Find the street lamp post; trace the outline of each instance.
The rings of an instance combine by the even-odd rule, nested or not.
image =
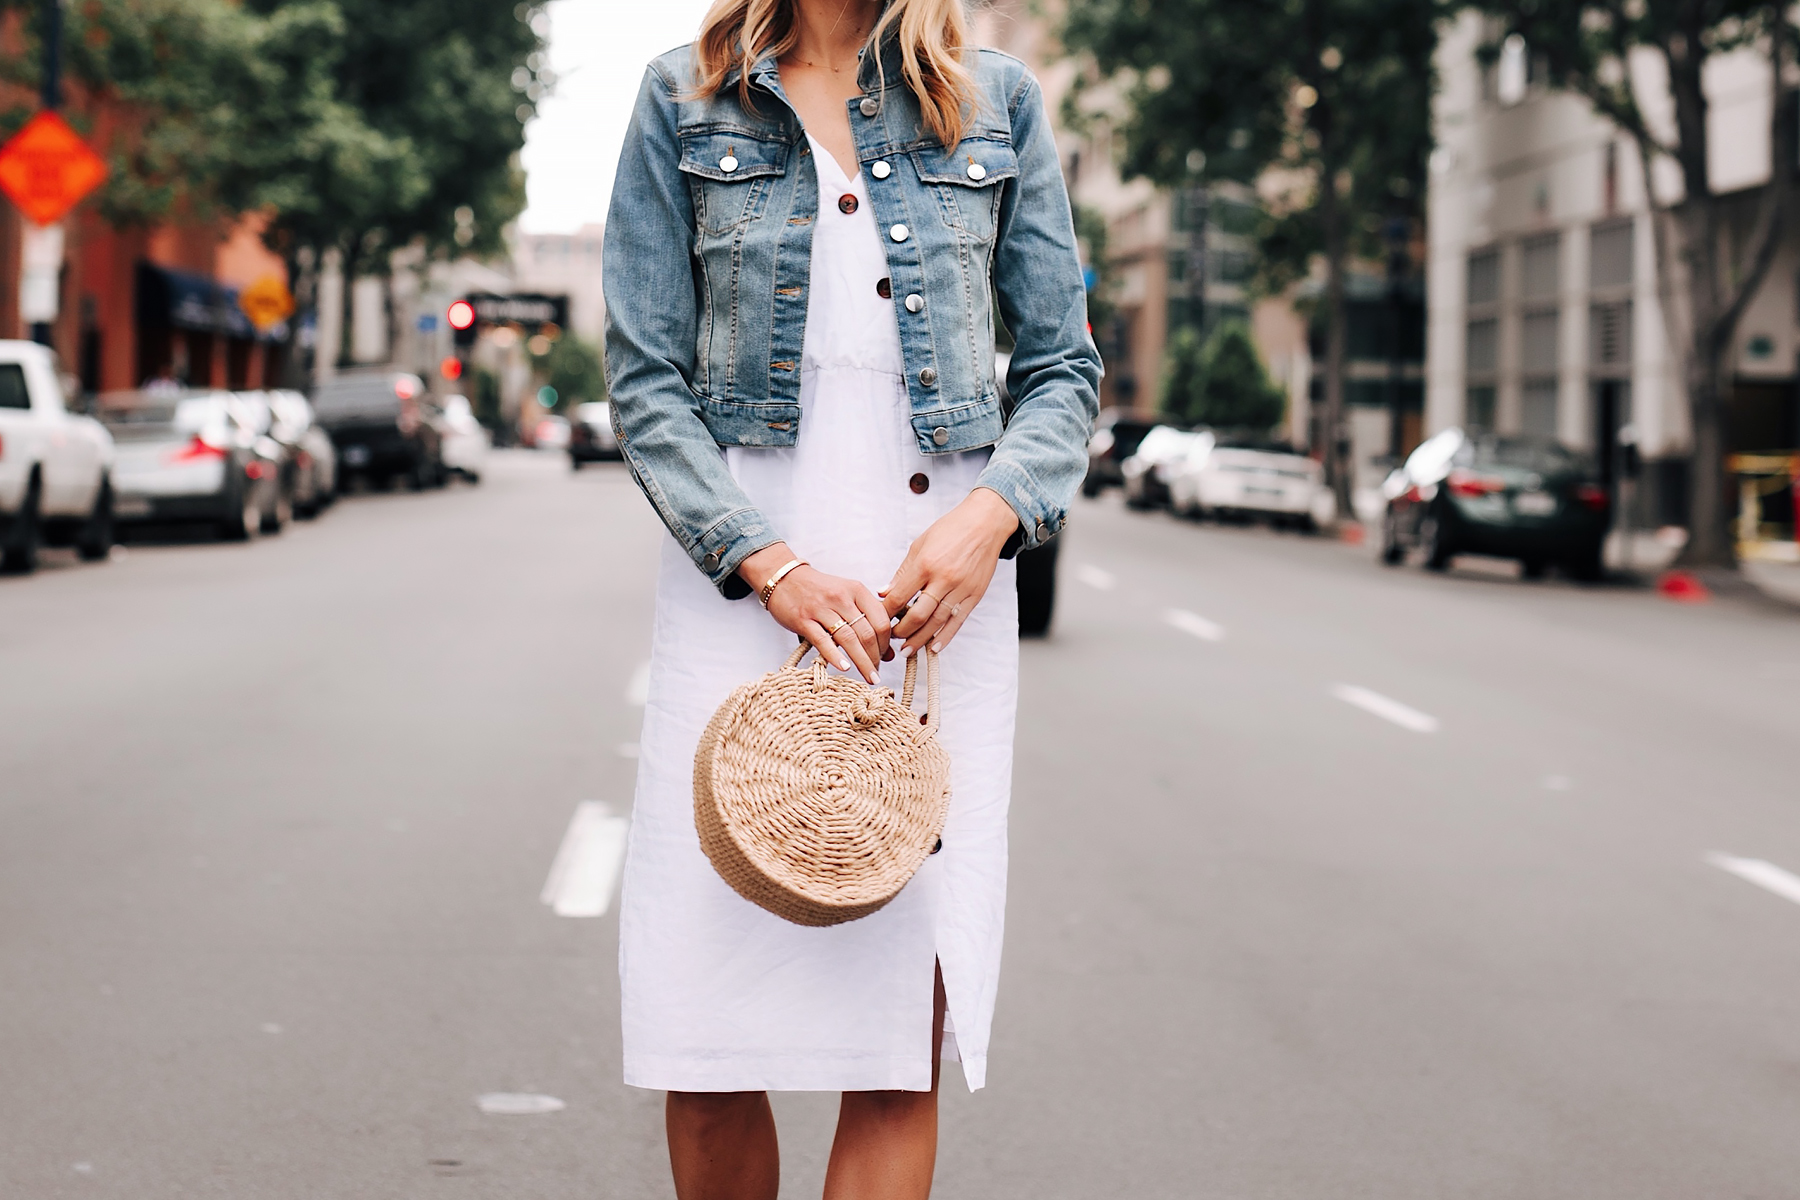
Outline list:
[[[1389,410],[1388,456],[1393,465],[1398,465],[1405,451],[1404,408],[1402,388],[1404,369],[1403,353],[1404,287],[1411,265],[1408,247],[1409,227],[1405,218],[1396,216],[1388,218],[1384,227],[1384,236],[1387,246],[1388,335],[1387,339],[1388,367],[1386,390]]]

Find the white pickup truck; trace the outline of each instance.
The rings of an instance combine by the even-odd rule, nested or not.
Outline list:
[[[68,411],[57,359],[48,348],[26,341],[0,340],[0,572],[21,573],[34,570],[40,545],[73,545],[84,560],[106,559],[114,540],[110,472],[114,456],[112,436],[97,420]]]

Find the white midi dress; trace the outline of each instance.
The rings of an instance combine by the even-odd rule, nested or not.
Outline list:
[[[778,667],[797,642],[751,599],[726,601],[670,537],[662,552],[636,794],[622,894],[620,961],[625,1082],[634,1086],[681,1091],[929,1089],[934,960],[941,965],[949,1008],[944,1057],[959,1059],[970,1090],[982,1087],[1001,955],[1018,654],[1015,580],[1011,561],[1002,561],[986,596],[941,657],[942,739],[952,763],[952,798],[943,844],[893,902],[870,917],[827,929],[795,926],[741,898],[718,877],[700,849],[693,818],[692,765],[697,741],[712,713],[736,686]],[[797,554],[824,572],[856,578],[878,591],[890,581],[914,539],[970,492],[989,452],[923,456],[913,434],[895,311],[880,237],[861,177],[848,178],[831,154],[812,143],[822,197],[813,238],[800,396],[803,416],[794,448],[724,450],[731,474]],[[904,664],[899,658],[883,667],[881,684],[899,690]]]

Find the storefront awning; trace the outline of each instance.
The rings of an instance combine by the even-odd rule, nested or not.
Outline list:
[[[239,305],[239,290],[206,276],[165,268],[149,263],[137,264],[135,308],[138,325],[143,327],[191,330],[247,340],[285,342],[290,334],[285,321],[259,332]]]

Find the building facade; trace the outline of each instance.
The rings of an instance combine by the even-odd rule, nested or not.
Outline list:
[[[1510,38],[1493,66],[1482,66],[1476,51],[1494,33],[1478,15],[1465,14],[1449,27],[1439,47],[1440,90],[1434,115],[1438,138],[1430,182],[1427,427],[1434,430],[1453,426],[1549,436],[1596,454],[1609,480],[1637,456],[1644,467],[1628,498],[1630,519],[1640,524],[1675,525],[1685,521],[1689,427],[1680,358],[1670,342],[1658,285],[1650,196],[1634,143],[1578,97],[1543,87],[1527,46]],[[1745,316],[1731,354],[1735,379],[1728,421],[1732,452],[1791,451],[1796,447],[1796,237],[1791,224],[1788,242]],[[1740,198],[1746,216],[1769,175],[1769,79],[1765,63],[1750,51],[1717,60],[1707,74],[1715,186]],[[1642,102],[1653,121],[1669,120],[1655,63],[1633,62]],[[1651,182],[1664,205],[1678,198],[1680,179],[1666,162]]]

